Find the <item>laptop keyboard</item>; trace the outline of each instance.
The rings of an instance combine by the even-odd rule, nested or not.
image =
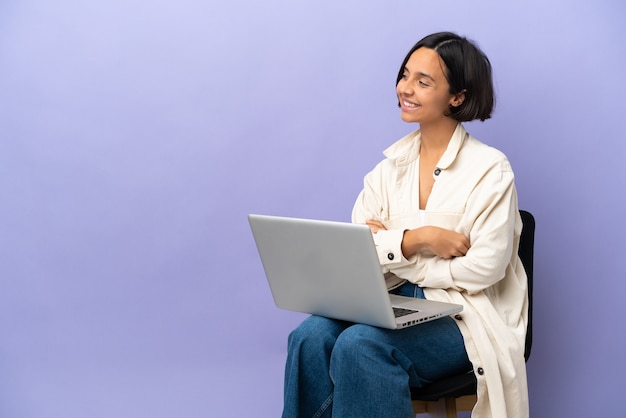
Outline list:
[[[393,307],[394,314],[396,318],[397,318],[408,315],[413,313],[420,312],[417,310],[410,309],[395,307]]]

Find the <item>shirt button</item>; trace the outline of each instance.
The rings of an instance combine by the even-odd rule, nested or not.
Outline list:
[[[437,168],[434,171],[434,175],[437,176],[441,173],[441,169]]]
[[[393,253],[389,253],[388,252],[387,257],[389,260],[393,260],[394,259],[394,255]]]
[[[455,319],[460,321],[461,319],[462,321],[462,316],[458,314],[456,316],[455,314]]]
[[[480,366],[477,370],[477,373],[482,376],[484,373],[484,369],[481,367]]]

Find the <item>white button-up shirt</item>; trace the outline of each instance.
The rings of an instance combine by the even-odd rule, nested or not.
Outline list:
[[[478,380],[478,399],[472,417],[527,418],[529,413],[524,353],[528,306],[527,279],[523,266],[517,255],[521,225],[513,172],[505,154],[474,139],[459,123],[434,173],[435,182],[424,211],[419,211],[419,164],[420,132],[416,131],[404,137],[384,151],[386,158],[365,176],[364,188],[358,197],[353,210],[352,221],[363,224],[368,219],[380,220],[387,229],[374,234],[380,263],[385,271],[422,286],[428,299],[453,302],[463,305],[462,320],[457,321]],[[403,231],[431,224],[461,233],[469,238],[471,246],[465,256],[445,259],[423,251],[407,260],[401,253]]]

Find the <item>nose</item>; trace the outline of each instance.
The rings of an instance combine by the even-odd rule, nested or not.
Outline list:
[[[398,96],[409,96],[413,94],[413,90],[411,87],[410,83],[408,83],[406,79],[403,78],[398,82],[397,87],[397,92]]]

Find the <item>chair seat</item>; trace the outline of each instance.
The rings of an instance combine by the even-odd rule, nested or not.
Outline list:
[[[477,380],[472,370],[465,374],[453,376],[439,380],[421,388],[411,388],[411,396],[413,400],[428,401],[436,401],[443,398],[457,398],[463,396],[476,394]]]

